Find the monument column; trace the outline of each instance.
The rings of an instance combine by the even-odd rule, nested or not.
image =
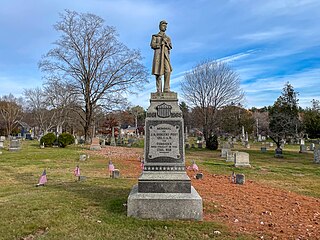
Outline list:
[[[157,93],[151,93],[150,105],[147,111],[145,125],[144,169],[138,180],[138,184],[133,187],[128,198],[127,207],[127,215],[139,218],[164,219],[190,219],[201,220],[203,213],[202,199],[197,192],[191,185],[191,181],[185,171],[184,125],[182,113],[178,104],[178,100],[177,93],[170,91],[170,76],[172,69],[169,55],[172,48],[171,40],[165,33],[167,26],[167,22],[163,20],[159,25],[160,33],[152,35],[151,48],[154,49],[154,55],[152,73],[156,79]],[[162,89],[162,76],[164,76],[164,89]]]

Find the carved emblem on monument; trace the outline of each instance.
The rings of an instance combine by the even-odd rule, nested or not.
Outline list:
[[[159,105],[156,107],[157,111],[157,115],[162,118],[166,118],[170,117],[171,113],[172,106],[169,105],[165,103],[164,103],[160,105]]]

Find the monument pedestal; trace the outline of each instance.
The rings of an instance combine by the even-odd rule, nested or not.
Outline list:
[[[202,211],[203,213],[202,199],[195,189],[191,187],[191,193],[142,193],[138,192],[138,185],[135,185],[131,191],[128,200],[127,207],[128,205],[127,215],[129,216],[141,218],[146,219],[158,219],[162,220],[169,219],[181,219],[188,220],[192,219],[197,220],[202,220]]]
[[[184,135],[184,127],[182,113],[178,104],[177,94],[173,92],[167,93],[151,93],[150,107],[148,109],[146,118],[145,131],[144,167],[142,175],[138,178],[138,184],[134,186],[128,198],[128,210],[127,215],[139,218],[164,219],[188,219],[201,220],[203,211],[202,199],[197,192],[191,185],[191,181],[186,173],[185,168]]]

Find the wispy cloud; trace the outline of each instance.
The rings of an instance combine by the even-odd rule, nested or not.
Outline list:
[[[224,57],[217,59],[217,61],[219,61],[227,63],[233,62],[240,59],[247,57],[259,51],[255,49],[250,49],[252,50],[248,50],[244,52],[242,52],[235,54]]]
[[[281,38],[287,38],[291,36],[295,33],[296,33],[296,30],[288,28],[281,27],[277,27],[266,31],[260,31],[246,34],[236,37],[242,40],[252,41],[256,42],[259,41],[263,41],[278,40]]]

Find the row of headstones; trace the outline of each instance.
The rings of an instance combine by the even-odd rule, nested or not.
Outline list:
[[[234,166],[237,167],[251,167],[249,159],[249,154],[245,152],[235,151],[231,151],[231,149],[227,148],[222,148],[221,151],[221,157],[226,158],[226,162],[234,162]]]
[[[20,140],[18,139],[12,139],[14,138],[10,139],[9,146],[8,150],[11,151],[19,151],[21,148]],[[0,136],[0,150],[4,149],[5,147],[4,143],[6,139],[5,136]],[[2,153],[1,150],[0,152]]]
[[[300,152],[299,150],[300,153],[304,153],[308,151],[309,150],[310,151],[314,151],[315,149],[315,144],[314,143],[310,143],[309,149],[306,145],[302,144],[300,146]]]
[[[316,148],[314,143],[311,143],[309,150],[314,152],[314,162],[320,164],[320,147],[318,148]],[[283,158],[282,151],[282,149],[281,148],[277,148],[276,150],[275,148],[275,157],[278,158]],[[300,149],[299,153],[305,153],[307,149],[305,148],[301,148],[301,146],[306,146],[304,145],[300,145]],[[261,152],[265,152],[267,151],[266,147],[261,147]]]
[[[90,146],[90,150],[101,150],[101,148],[105,148],[106,147],[106,143],[105,139],[100,140],[98,137],[92,139],[92,142]],[[110,146],[114,146],[119,145],[123,146],[124,145],[129,147],[133,146],[131,145],[137,140],[133,139],[128,139],[128,143],[126,144],[121,143],[123,142],[117,143],[116,142],[114,138],[111,138]],[[101,141],[101,145],[100,143]]]
[[[201,142],[196,144],[192,143],[191,146],[189,143],[185,143],[185,148],[188,149],[192,148],[196,148],[197,145],[197,148],[203,148],[204,147],[203,142],[202,144]]]

